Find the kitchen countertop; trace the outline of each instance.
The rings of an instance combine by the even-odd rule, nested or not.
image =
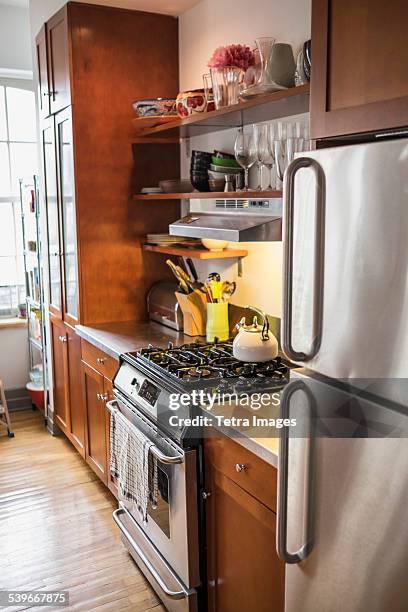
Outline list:
[[[150,343],[161,348],[166,348],[169,341],[177,345],[194,342],[192,337],[153,322],[141,322],[128,321],[126,322],[114,322],[89,326],[77,325],[75,329],[79,336],[112,357],[118,360],[120,355],[125,352],[134,351],[146,346]],[[246,436],[237,436],[237,432],[229,428],[223,427],[222,432],[276,468],[278,464],[278,438],[262,438]]]
[[[143,322],[128,321],[124,322],[114,322],[89,326],[77,325],[75,329],[79,336],[115,359],[119,359],[120,354],[137,350],[150,344],[162,348],[166,348],[169,341],[173,342],[176,345],[193,342],[193,338],[184,334],[171,329],[154,322]]]

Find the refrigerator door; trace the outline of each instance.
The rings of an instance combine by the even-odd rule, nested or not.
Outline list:
[[[405,378],[408,371],[408,138],[390,141],[331,148],[311,152],[294,160],[286,172],[284,190],[284,292],[282,342],[287,358],[332,378]]]
[[[298,386],[286,404],[287,414],[292,418],[303,419],[306,429],[310,429],[310,421],[302,416],[309,413],[312,395],[314,404],[312,426],[317,434],[315,439],[290,437],[284,457],[284,432],[280,442],[278,534],[278,554],[286,560],[285,612],[386,612],[405,612],[408,608],[408,583],[406,577],[408,562],[408,447],[406,438],[408,417],[360,398],[350,398],[346,392],[328,388],[324,385],[302,387],[296,382],[288,385],[285,397],[293,384]],[[286,466],[288,479],[283,483]]]

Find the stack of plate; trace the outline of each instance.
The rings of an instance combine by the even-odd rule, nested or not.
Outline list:
[[[147,234],[146,239],[146,243],[161,246],[169,245],[174,244],[191,244],[200,243],[200,240],[194,238],[190,238],[165,234]]]

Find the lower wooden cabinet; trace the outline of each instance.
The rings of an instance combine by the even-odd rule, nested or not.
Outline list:
[[[66,334],[67,340],[66,345],[67,349],[67,353],[69,396],[69,428],[67,434],[71,441],[83,457],[85,454],[85,411],[83,403],[81,383],[81,346],[80,339],[75,332],[75,330],[66,326]]]
[[[108,471],[107,452],[106,417],[106,404],[104,376],[84,362],[82,361],[81,365],[82,373],[82,380],[83,402],[85,407],[86,419],[86,434],[85,457],[87,462],[104,483],[107,485],[108,481],[107,475]]]
[[[220,441],[215,444],[211,439],[205,441],[204,447],[206,500],[205,504],[206,516],[207,578],[208,612],[235,612],[239,610],[257,610],[257,612],[284,612],[284,563],[276,556],[276,514],[252,494],[243,488],[227,475],[230,468],[230,463],[223,465],[219,458],[214,462],[214,446],[219,449]],[[239,465],[239,452],[237,443],[225,438],[221,443],[229,450],[224,455],[229,458],[235,453]],[[265,465],[273,475],[274,468],[254,456],[253,470],[257,461],[265,473]],[[264,481],[264,487],[273,486],[276,479],[272,478]]]
[[[68,374],[67,337],[65,324],[56,318],[50,316],[51,337],[52,345],[53,388],[54,420],[58,426],[64,433],[68,434],[70,425],[69,392],[68,382],[69,378]]]
[[[80,377],[81,349],[80,339],[76,334],[74,329],[52,315],[50,319],[51,329],[53,364],[53,382],[54,418],[57,425],[68,437],[83,457],[85,455],[85,416],[83,404]]]

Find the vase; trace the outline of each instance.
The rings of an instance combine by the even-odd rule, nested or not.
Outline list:
[[[239,97],[240,89],[244,74],[243,70],[241,68],[233,66],[229,66],[221,68],[210,68],[215,108],[218,109],[239,103]]]
[[[245,99],[249,99],[256,96],[284,89],[288,88],[277,83],[273,78],[271,74],[271,62],[273,55],[273,50],[275,43],[275,39],[272,37],[262,37],[255,40],[260,59],[261,66],[258,81],[254,84],[241,91],[240,98]]]
[[[295,83],[294,78],[296,67],[292,46],[290,44],[282,43],[275,43],[272,48],[268,65],[268,78],[270,82],[275,82],[279,85],[287,87],[294,87]]]

